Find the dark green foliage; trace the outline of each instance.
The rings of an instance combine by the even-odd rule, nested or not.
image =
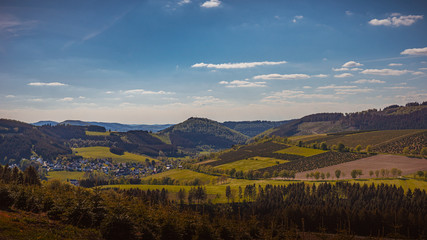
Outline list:
[[[104,238],[108,240],[127,239],[131,240],[136,238],[136,234],[135,236],[136,231],[135,226],[131,218],[125,213],[117,212],[109,216],[102,222],[101,227],[101,233]]]
[[[0,208],[1,210],[5,210],[9,209],[12,205],[14,201],[14,200],[9,191],[7,187],[5,186],[0,185]]]
[[[105,127],[101,126],[93,125],[91,125],[87,127],[88,132],[89,131],[98,132],[106,132],[106,131]]]
[[[110,152],[114,154],[120,155],[124,155],[125,151],[124,149],[112,146],[111,148],[110,146]]]
[[[400,138],[397,140],[390,142],[385,143],[378,146],[375,146],[375,151],[380,152],[385,152],[389,153],[402,154],[406,146],[410,151],[415,151],[419,154],[423,148],[423,147],[427,146],[427,131],[426,131],[424,132],[423,132],[408,136]]]

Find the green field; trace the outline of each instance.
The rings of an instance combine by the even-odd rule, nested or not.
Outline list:
[[[91,131],[87,131],[85,132],[87,136],[109,136],[110,134],[110,132],[97,132]]]
[[[291,146],[291,147],[281,150],[274,152],[276,153],[289,154],[298,155],[306,157],[308,157],[312,156],[326,152],[327,151],[320,150],[318,149],[306,148],[294,146]]]
[[[214,168],[225,169],[223,170],[229,169],[233,169],[233,168],[238,171],[244,171],[255,170],[268,167],[273,166],[277,164],[277,162],[280,164],[288,162],[290,161],[284,160],[283,160],[266,157],[260,157],[256,156],[258,157],[254,157],[247,159],[241,160],[217,166]]]
[[[198,178],[203,184],[207,184],[211,183],[212,179],[216,179],[218,177],[210,175],[193,171],[186,169],[174,169],[172,170],[166,171],[161,173],[149,176],[142,179],[142,180],[155,179],[161,179],[167,177],[178,181],[183,184],[188,181],[192,181],[196,178]]]
[[[114,162],[118,163],[133,162],[145,162],[146,159],[157,161],[159,160],[152,158],[151,158],[147,156],[140,155],[127,152],[124,153],[124,155],[119,155],[111,153],[108,147],[87,147],[83,148],[74,148],[73,151],[76,155],[82,156],[83,158],[102,159],[106,159],[111,158]]]
[[[69,179],[76,179],[78,180],[83,178],[84,172],[66,171],[50,171],[47,176],[48,180],[55,179],[57,179],[61,181],[66,181]]]
[[[312,135],[308,135],[294,136],[288,138],[288,140],[295,142],[301,141],[305,142],[303,141],[309,141],[324,137],[328,136],[326,135],[328,134],[316,134]]]

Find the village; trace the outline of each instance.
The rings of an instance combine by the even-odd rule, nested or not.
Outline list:
[[[41,168],[48,172],[53,171],[67,171],[88,172],[92,172],[96,171],[101,172],[107,175],[118,177],[129,176],[145,176],[158,173],[174,168],[174,164],[165,163],[147,159],[144,163],[131,162],[125,163],[115,163],[109,159],[88,159],[82,158],[71,160],[56,160],[56,162],[43,160],[43,158],[39,157],[32,157],[31,160],[36,162],[40,164]],[[178,167],[182,167],[179,164]]]

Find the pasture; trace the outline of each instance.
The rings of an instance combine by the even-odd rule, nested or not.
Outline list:
[[[262,157],[256,156],[258,157],[253,157],[246,159],[240,160],[233,162],[220,165],[215,167],[221,169],[225,170],[230,169],[230,170],[234,168],[237,171],[244,171],[255,170],[272,166],[279,164],[285,163],[290,161],[278,159],[266,157]]]
[[[81,156],[84,158],[99,159],[113,159],[111,160],[117,163],[136,162],[145,162],[146,159],[149,159],[150,163],[152,160],[157,161],[159,160],[147,156],[135,154],[127,152],[124,153],[124,155],[119,155],[111,153],[108,147],[103,147],[97,146],[99,147],[94,147],[74,148],[72,152],[76,155]]]
[[[89,136],[109,136],[110,134],[110,132],[101,132],[89,131],[85,131],[86,135]]]
[[[84,172],[70,171],[50,171],[47,176],[48,180],[57,179],[61,181],[66,181],[70,179],[74,179],[78,180],[83,178]]]
[[[300,156],[308,157],[312,156],[326,152],[327,151],[319,150],[320,149],[305,148],[296,146],[292,146],[287,148],[274,152],[276,153],[285,154],[299,155]]]

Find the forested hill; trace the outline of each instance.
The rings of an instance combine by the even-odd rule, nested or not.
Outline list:
[[[160,132],[159,135],[168,136],[173,145],[188,148],[199,148],[215,149],[228,148],[235,144],[245,143],[249,137],[243,134],[224,126],[218,122],[204,118],[189,118],[188,120],[168,128]]]
[[[288,121],[227,121],[221,124],[229,128],[237,131],[246,135],[250,137],[253,137],[267,130],[284,124],[290,121],[291,120],[286,120]]]
[[[392,105],[383,109],[384,110],[370,109],[365,111],[345,114],[339,113],[322,113],[309,115],[302,118],[294,120],[275,128],[268,130],[260,135],[267,135],[271,136],[274,135],[283,137],[297,135],[305,135],[325,133],[333,133],[347,131],[372,130],[388,130],[411,129],[427,129],[427,101],[421,104],[415,103],[409,103],[404,106]]]
[[[22,122],[4,119],[0,119],[0,161],[4,163],[6,161],[9,163],[19,162],[23,158],[30,158],[35,152],[45,158],[52,159],[56,158],[59,155],[71,154],[71,149],[65,146],[55,137],[47,134],[40,130],[40,128]]]

